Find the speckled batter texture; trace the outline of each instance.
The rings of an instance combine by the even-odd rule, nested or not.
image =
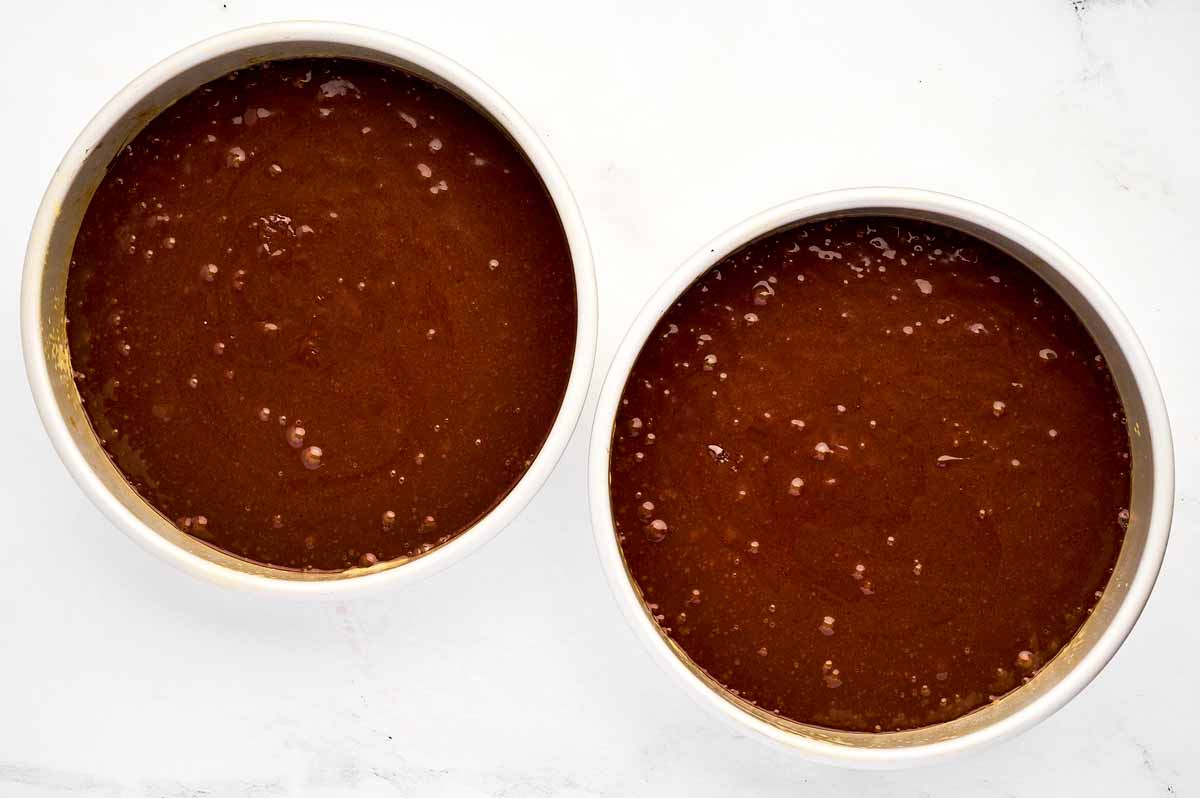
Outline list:
[[[494,124],[447,91],[393,68],[358,61],[311,59],[262,64],[211,82],[161,113],[115,159],[86,213],[73,253],[66,297],[71,356],[84,406],[109,455],[139,493],[184,530],[239,557],[289,568],[337,570],[425,552],[464,531],[500,501],[524,474],[552,428],[570,376],[576,329],[575,285],[568,245],[552,201],[530,163]]]
[[[1071,309],[1039,278],[995,247],[939,226],[885,217],[816,222],[775,234],[728,257],[691,286],[651,333],[626,384],[613,435],[611,500],[622,552],[651,614],[696,663],[741,698],[797,721],[846,730],[885,731],[922,726],[958,717],[1023,684],[1076,633],[1106,586],[1123,538],[1130,492],[1129,445],[1120,398],[1098,349]]]

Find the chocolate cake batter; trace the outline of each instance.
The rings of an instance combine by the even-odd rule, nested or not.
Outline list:
[[[553,425],[571,370],[576,326],[575,286],[568,246],[555,208],[532,166],[497,127],[454,95],[412,75],[385,66],[348,60],[309,59],[265,63],[211,82],[162,112],[117,156],[91,202],[76,241],[66,293],[71,355],[83,404],[109,455],[138,492],[183,530],[242,558],[294,569],[337,570],[424,552],[464,531],[500,501],[529,467]]]
[[[1069,307],[1037,276],[992,246],[942,227],[887,217],[817,222],[779,233],[731,255],[697,281],[666,314],[642,350],[625,388],[613,435],[610,498],[625,559],[653,617],[698,665],[740,698],[797,721],[845,730],[882,731],[905,729],[953,719],[1028,681],[1076,633],[1105,587],[1122,541],[1130,493],[1129,447],[1121,401],[1098,349]]]

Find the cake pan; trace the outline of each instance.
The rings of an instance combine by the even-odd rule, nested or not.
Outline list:
[[[1166,549],[1173,507],[1174,473],[1172,442],[1166,409],[1153,369],[1136,335],[1114,301],[1086,271],[1063,250],[1027,226],[995,210],[954,196],[902,188],[858,188],[819,194],[780,205],[744,221],[717,237],[683,263],[656,291],[638,315],[616,353],[600,395],[591,440],[589,468],[589,495],[596,545],[613,594],[631,628],[660,666],[694,698],[737,730],[778,743],[807,758],[824,763],[859,768],[895,768],[935,762],[1011,737],[1051,715],[1079,693],[1112,657],[1138,619],[1152,589]],[[731,694],[687,657],[686,653],[662,631],[645,605],[624,560],[615,532],[609,492],[609,466],[614,424],[622,392],[638,354],[665,312],[695,280],[731,253],[756,240],[801,224],[833,217],[888,216],[933,222],[968,233],[1009,253],[1045,280],[1076,311],[1107,361],[1124,404],[1131,447],[1132,489],[1129,524],[1111,579],[1095,609],[1071,641],[1026,684],[991,703],[955,720],[911,730],[880,733],[846,732],[795,722],[765,711]]]
[[[56,451],[86,494],[120,530],[148,549],[188,571],[231,586],[295,593],[342,593],[364,587],[412,581],[461,560],[498,534],[522,509],[546,480],[570,439],[586,398],[593,364],[597,327],[596,288],[589,246],[577,205],[558,167],[536,133],[496,91],[461,65],[413,41],[368,28],[326,22],[283,22],[235,30],[192,45],[145,71],[102,108],[71,146],[54,175],[36,215],[26,254],[21,299],[21,335],[27,374],[38,411]],[[73,381],[66,332],[64,301],[69,260],[83,215],[112,158],[157,114],[198,87],[229,72],[262,61],[310,56],[335,56],[383,63],[416,74],[455,94],[489,118],[515,142],[538,173],[560,217],[573,262],[578,313],[573,364],[563,400],[545,443],[524,475],[494,509],[459,536],[425,554],[338,573],[306,573],[252,563],[218,550],[184,533],[135,493],[102,449],[82,407]]]

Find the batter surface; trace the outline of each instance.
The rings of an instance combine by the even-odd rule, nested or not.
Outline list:
[[[424,552],[464,531],[505,497],[536,456],[555,420],[571,370],[576,326],[575,284],[567,242],[555,209],[533,167],[495,125],[455,96],[419,78],[382,65],[338,59],[276,61],[237,72],[202,87],[160,114],[116,157],[87,210],[74,250],[66,294],[71,358],[84,406],[108,453],[139,493],[188,533],[243,558],[296,569],[336,570]]]
[[[983,242],[939,226],[886,217],[813,222],[745,247],[705,274],[671,307],[645,345],[626,384],[613,436],[611,501],[624,558],[654,618],[699,666],[741,698],[794,720],[844,730],[889,731],[948,721],[997,698],[1032,677],[1078,630],[1104,589],[1122,543],[1130,492],[1129,448],[1122,406],[1106,365],[1079,319],[1045,283],[1012,258]]]

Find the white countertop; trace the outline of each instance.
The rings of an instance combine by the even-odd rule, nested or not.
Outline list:
[[[0,540],[0,796],[151,796],[196,797],[352,796],[1108,795],[1186,795],[1200,792],[1200,579],[1200,354],[1200,150],[1200,5],[1189,0],[1032,0],[850,3],[682,2],[606,2],[578,10],[563,2],[190,2],[109,1],[98,3],[21,2],[6,9],[0,105],[4,110],[0,307],[0,406],[7,436],[0,468],[0,501],[8,520]],[[202,37],[272,18],[336,18],[412,37],[467,65],[501,91],[544,136],[577,196],[592,239],[600,288],[601,330],[593,397],[623,330],[652,289],[695,248],[736,221],[782,200],[825,189],[866,184],[909,185],[959,194],[1011,213],[1066,247],[1118,298],[1156,364],[1172,416],[1179,469],[1174,533],[1157,589],[1127,644],[1095,682],[1056,716],[1014,741],[949,765],[901,773],[855,773],[819,767],[724,729],[660,671],[627,630],[601,574],[585,510],[585,446],[592,402],[558,471],[514,525],[473,558],[411,589],[347,601],[298,603],[233,594],[182,575],[134,546],[89,504],[54,455],[29,398],[16,334],[19,274],[29,224],[52,171],[74,136],[107,99],[149,64]]]

